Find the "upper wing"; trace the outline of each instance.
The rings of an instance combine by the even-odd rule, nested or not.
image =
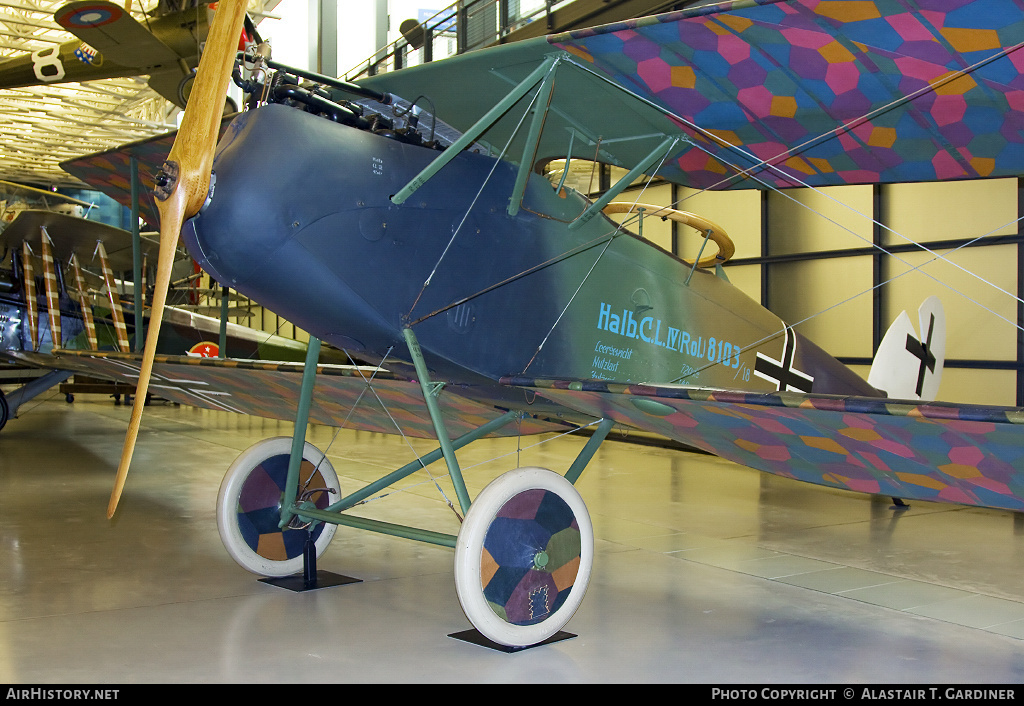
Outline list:
[[[173,131],[147,139],[127,144],[117,148],[65,161],[59,165],[63,170],[116,200],[127,208],[131,208],[131,186],[130,177],[131,161],[136,160],[140,183],[139,200],[139,214],[154,228],[159,229],[159,215],[153,194],[155,186],[154,178],[166,159],[177,133]],[[221,129],[222,134],[231,119],[226,117],[222,122]]]
[[[88,261],[95,251],[97,242],[103,242],[109,258],[110,265],[114,271],[130,271],[133,263],[132,236],[128,231],[96,221],[90,221],[82,218],[45,210],[26,210],[20,212],[7,228],[0,232],[0,245],[9,248],[18,248],[24,240],[34,244],[40,240],[40,228],[45,227],[59,259],[66,260],[72,252],[77,253],[81,261]],[[143,254],[155,259],[158,245],[144,238],[141,242]]]
[[[304,365],[182,356],[157,356],[150,390],[154,395],[183,404],[294,422]],[[335,365],[319,365],[309,420],[324,425],[426,438],[436,436],[418,383],[373,368]],[[51,355],[14,352],[8,353],[12,358],[38,366],[70,370],[135,385],[142,356],[134,354],[64,350]],[[470,431],[502,415],[504,411],[446,390],[438,397],[448,432],[454,437]],[[532,434],[566,429],[564,424],[528,418],[500,429],[494,435]],[[372,389],[366,382],[372,378]]]
[[[1024,509],[1024,409],[930,403],[924,404],[877,398],[845,397],[791,393],[760,394],[670,386],[626,385],[597,382],[574,382],[518,378],[502,382],[532,388],[539,395],[591,417],[608,417],[624,425],[656,433],[753,468],[821,485],[867,493],[1017,510]]]
[[[100,0],[84,0],[63,5],[54,15],[55,22],[103,54],[105,58],[123,66],[143,69],[176,66],[180,56],[176,52],[153,35],[149,30],[138,22],[125,10],[113,3]]]
[[[51,202],[55,201],[62,204],[71,204],[86,207],[91,206],[89,202],[67,196],[59,193],[12,182],[0,179],[0,197],[13,197],[17,199],[23,199],[32,205],[43,205],[49,207]]]
[[[689,142],[680,145],[656,173],[678,183],[704,188],[811,185],[936,180],[1016,175],[1024,169],[1024,0],[739,0],[548,37],[366,79],[364,85],[405,95],[428,94],[443,118],[462,130],[469,126],[553,47],[566,51],[572,66],[559,71],[538,157],[566,156],[570,131],[576,138],[572,155],[631,167],[656,144],[647,131],[684,136]],[[495,138],[510,135],[515,121]],[[754,179],[736,179],[743,170]]]
[[[622,425],[656,433],[756,469],[829,487],[900,497],[1017,510],[1024,510],[1024,409],[934,403],[920,404],[884,399],[786,393],[760,394],[673,386],[627,385],[593,381],[563,381],[511,378],[502,383],[527,388],[562,407],[589,418],[609,418]],[[285,420],[294,420],[303,365],[158,355],[154,369],[153,393],[183,404]],[[309,419],[314,423],[433,439],[435,435],[418,383],[372,368],[320,365]],[[53,355],[11,352],[11,358],[43,367],[66,369],[135,384],[140,357],[132,354],[60,351]],[[453,437],[469,432],[505,411],[447,390],[439,398],[447,429]],[[500,436],[565,430],[565,423],[529,417],[494,433]]]

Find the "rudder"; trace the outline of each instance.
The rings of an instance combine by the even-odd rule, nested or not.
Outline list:
[[[943,368],[945,351],[945,316],[940,300],[933,296],[926,299],[921,305],[918,312],[920,336],[906,311],[901,312],[885,334],[874,359],[867,381],[874,387],[885,392],[890,398],[929,401],[936,400]]]

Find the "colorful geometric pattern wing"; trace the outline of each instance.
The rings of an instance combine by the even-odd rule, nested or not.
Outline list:
[[[156,356],[151,390],[154,395],[182,404],[269,418],[294,421],[301,384],[303,365],[187,356]],[[320,365],[309,418],[312,423],[393,434],[401,433],[421,438],[434,438],[435,434],[419,384],[384,371],[348,366]],[[18,358],[34,365],[80,371],[104,378],[135,384],[141,357],[135,354],[64,350],[53,356],[16,354]],[[504,411],[452,393],[442,392],[439,402],[448,432],[453,437],[466,433],[502,415]],[[494,436],[529,434],[565,429],[564,425],[533,419],[523,419],[521,424],[509,424],[495,432]],[[365,382],[372,374],[372,391]]]
[[[752,169],[757,179],[779,186],[938,180],[1016,175],[1024,169],[1024,4],[1021,0],[740,0],[551,36],[549,41],[604,76],[680,118],[680,126],[695,143],[658,173],[673,181],[703,188],[757,187],[756,179],[739,185],[730,164]]]
[[[559,56],[549,107],[535,153],[537,162],[571,156],[630,168],[642,162],[668,135],[682,138],[652,170],[667,180],[698,188],[751,188],[940,180],[1018,175],[1024,166],[1024,0],[737,0],[498,46],[360,80],[361,85],[407,97],[429,95],[439,117],[459,130],[467,130],[547,57]],[[524,108],[518,106],[480,137],[498,151],[512,135]],[[515,163],[523,152],[525,137],[518,135],[503,158]]]
[[[790,478],[841,489],[915,499],[1024,511],[1024,409],[931,403],[923,404],[880,398],[841,397],[790,393],[758,394],[694,388],[508,378],[505,383],[534,389],[539,395],[594,418],[609,417],[619,424],[656,433],[749,467]]]
[[[166,159],[177,133],[173,131],[147,139],[127,144],[117,148],[65,161],[59,165],[64,171],[119,202],[127,208],[131,208],[131,161],[136,160],[139,177],[139,215],[154,229],[159,229],[159,214],[154,196],[155,178]],[[221,128],[222,135],[231,119],[230,115],[222,121]]]

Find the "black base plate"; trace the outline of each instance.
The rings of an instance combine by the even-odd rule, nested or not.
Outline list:
[[[316,581],[308,586],[302,573],[284,577],[270,577],[258,579],[258,581],[296,592],[300,592],[353,583],[363,582],[359,579],[333,573],[328,571],[318,570],[316,574]]]
[[[513,653],[522,651],[576,637],[577,635],[563,631],[559,631],[549,638],[539,643],[520,647],[508,646],[497,643],[484,636],[476,630],[476,628],[463,631],[447,635],[452,638],[460,640],[506,653]]]

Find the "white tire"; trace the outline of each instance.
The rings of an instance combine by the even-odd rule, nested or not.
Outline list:
[[[241,453],[230,466],[221,484],[217,505],[217,522],[222,541],[230,556],[241,566],[250,572],[264,576],[279,577],[300,573],[303,569],[303,548],[308,534],[305,529],[280,529],[278,525],[292,441],[290,437],[275,437],[260,441]],[[321,492],[308,498],[322,510],[340,497],[340,487],[336,473],[328,459],[314,446],[306,441],[300,471],[300,495],[303,489],[331,488],[335,493]],[[313,532],[317,558],[325,551],[338,526],[320,522]]]
[[[455,584],[462,608],[474,627],[488,639],[506,646],[523,647],[540,643],[557,633],[570,619],[583,600],[593,565],[593,527],[584,501],[572,484],[563,477],[547,469],[528,467],[507,472],[490,483],[470,506],[457,539],[455,561]]]

